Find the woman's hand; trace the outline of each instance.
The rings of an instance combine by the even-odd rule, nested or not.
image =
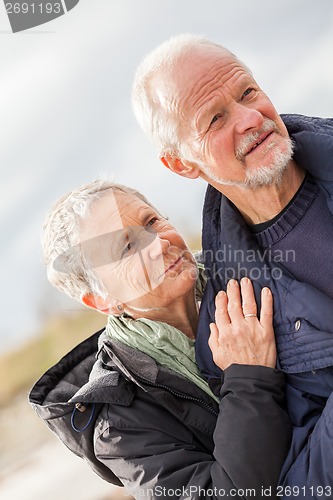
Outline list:
[[[229,280],[226,292],[222,291],[217,294],[215,302],[216,306],[215,323],[211,323],[210,330],[209,346],[211,350],[215,364],[224,370],[232,364],[260,365],[274,368],[276,364],[276,347],[273,326],[273,298],[269,288],[263,288],[261,294],[261,300],[260,321],[257,316],[257,308],[252,283],[248,278],[242,278],[240,287],[236,280]]]

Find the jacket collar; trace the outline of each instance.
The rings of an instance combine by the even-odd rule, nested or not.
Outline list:
[[[108,369],[99,358],[96,360],[99,350],[98,344],[101,344],[104,330],[101,330],[82,342],[66,355],[55,365],[48,370],[38,381],[31,390],[29,397],[30,402],[34,405],[38,413],[43,412],[44,418],[55,416],[59,409],[60,415],[64,410],[63,405],[77,402],[86,403],[111,403],[129,405],[134,396],[135,390],[124,378],[120,377],[118,372]]]
[[[283,114],[281,116],[294,143],[294,158],[296,162],[315,177],[318,181],[329,182],[333,182],[333,170],[332,166],[333,160],[333,119],[327,118],[310,117],[294,114]]]

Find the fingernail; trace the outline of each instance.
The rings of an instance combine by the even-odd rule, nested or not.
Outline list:
[[[228,286],[233,286],[238,285],[238,283],[235,279],[231,279],[230,281],[229,279]]]
[[[248,284],[249,283],[249,279],[247,277],[243,277],[241,280],[242,284]]]
[[[264,294],[268,296],[269,294],[270,296],[271,292],[269,288],[268,287],[264,287],[262,290]]]

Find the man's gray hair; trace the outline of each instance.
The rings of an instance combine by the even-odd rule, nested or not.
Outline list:
[[[108,180],[96,180],[72,191],[60,198],[50,211],[43,226],[42,243],[44,262],[47,268],[47,275],[50,282],[57,288],[81,303],[82,297],[88,293],[93,293],[106,299],[107,293],[104,287],[97,278],[94,272],[85,260],[79,240],[80,228],[82,221],[89,216],[89,209],[93,201],[101,197],[109,189],[115,190],[135,196],[151,207],[158,213],[156,209],[139,191]],[[65,265],[58,265],[59,261],[65,261]]]
[[[160,100],[166,96],[161,96],[161,89],[156,86],[155,77],[162,76],[164,85],[167,92],[172,96],[172,74],[175,67],[191,52],[200,49],[205,45],[217,47],[230,54],[250,73],[249,69],[233,54],[223,46],[199,36],[191,34],[182,34],[168,40],[146,55],[138,67],[134,79],[132,91],[132,105],[137,120],[147,135],[158,146],[160,157],[167,153],[182,158],[193,160],[189,156],[186,145],[181,143],[176,110],[171,108],[170,103],[165,107]]]

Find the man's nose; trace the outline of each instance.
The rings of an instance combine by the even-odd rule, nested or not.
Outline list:
[[[233,112],[234,110],[235,129],[238,134],[243,134],[253,129],[257,129],[261,128],[264,122],[264,118],[260,111],[257,110],[244,105],[241,103],[236,103]]]

